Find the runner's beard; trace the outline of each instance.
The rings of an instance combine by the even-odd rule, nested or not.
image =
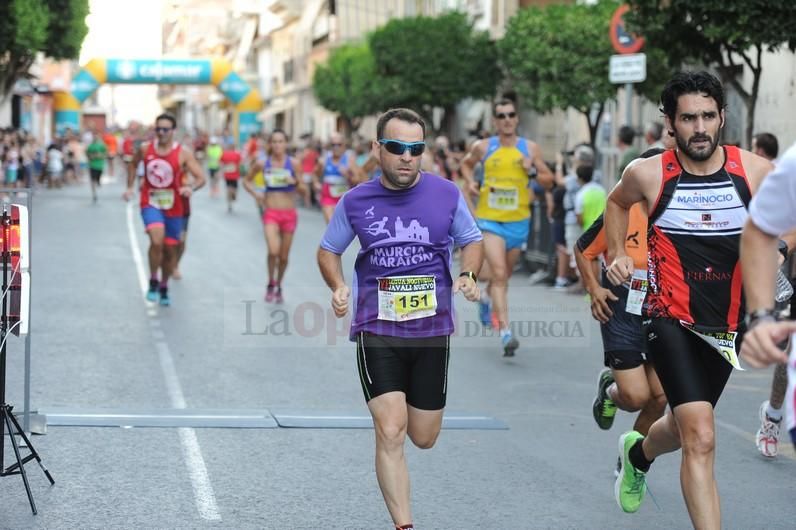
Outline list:
[[[718,132],[714,138],[707,134],[701,135],[694,135],[688,140],[678,134],[676,128],[674,137],[678,148],[681,152],[683,152],[691,159],[697,162],[701,162],[707,160],[712,156],[718,145]],[[706,140],[710,143],[707,148],[700,150],[695,149],[690,144],[696,140]]]
[[[413,168],[414,172],[407,175],[402,175],[395,171],[389,170],[385,168],[382,168],[382,173],[388,182],[397,189],[405,189],[413,186],[419,176],[419,168]]]

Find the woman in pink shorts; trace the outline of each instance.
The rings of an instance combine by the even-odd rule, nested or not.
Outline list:
[[[287,267],[289,254],[297,224],[296,191],[301,192],[304,185],[301,179],[296,179],[296,169],[301,169],[298,161],[287,154],[287,136],[285,132],[276,128],[269,137],[268,144],[270,155],[258,161],[251,166],[243,184],[245,189],[253,195],[264,211],[262,218],[267,249],[268,281],[265,297],[266,302],[283,303],[282,281]],[[254,176],[262,170],[265,186],[260,189],[254,185]]]

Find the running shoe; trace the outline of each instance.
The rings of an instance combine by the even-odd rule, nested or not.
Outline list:
[[[491,305],[490,301],[484,301],[482,300],[478,302],[479,308],[479,318],[481,323],[483,327],[492,327],[491,314]]]
[[[155,279],[150,279],[149,286],[146,296],[147,301],[154,302],[158,301],[158,291],[159,281]]]
[[[645,495],[647,487],[645,477],[646,473],[641,471],[634,467],[630,461],[629,454],[629,450],[635,443],[644,438],[641,434],[635,431],[630,431],[619,437],[619,448],[621,464],[620,472],[615,482],[614,490],[616,502],[623,511],[627,513],[635,513],[639,509]]]
[[[168,294],[168,289],[164,287],[161,287],[159,291],[160,296],[159,301],[159,305],[162,306],[166,307],[170,306],[170,298]]]
[[[278,304],[282,304],[284,301],[281,286],[276,286],[275,290],[274,301],[274,302]]]
[[[274,283],[269,283],[266,290],[265,298],[265,302],[270,303],[274,302],[275,296],[276,284]]]
[[[609,430],[614,422],[617,409],[616,405],[609,396],[607,391],[609,386],[615,381],[610,368],[605,368],[599,372],[597,394],[593,402],[593,416],[599,428],[603,430]]]
[[[759,415],[761,423],[761,427],[756,434],[756,444],[759,451],[762,455],[768,458],[773,458],[777,456],[778,452],[778,440],[781,421],[774,421],[770,419],[766,413],[769,403],[768,399],[761,404],[759,411]]]
[[[513,357],[515,353],[519,346],[518,340],[509,332],[501,337],[502,344],[504,351],[503,357]]]

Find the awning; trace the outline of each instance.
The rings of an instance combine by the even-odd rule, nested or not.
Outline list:
[[[246,64],[246,58],[250,51],[255,35],[257,28],[257,20],[253,18],[247,18],[243,26],[238,46],[233,63],[237,66],[241,67]]]
[[[281,97],[273,98],[271,101],[264,104],[264,109],[258,114],[258,118],[262,121],[278,114],[297,107],[298,101],[294,95],[289,97]]]

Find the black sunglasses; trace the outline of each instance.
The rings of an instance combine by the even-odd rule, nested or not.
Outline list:
[[[156,127],[155,130],[156,133],[166,133],[171,131],[173,129],[170,127]]]
[[[514,118],[517,116],[516,112],[510,112],[506,113],[498,113],[494,116],[498,119]]]
[[[398,140],[386,139],[380,139],[378,142],[385,147],[388,152],[395,155],[403,155],[408,148],[411,156],[416,157],[422,155],[425,150],[426,146],[425,142],[403,142]]]

